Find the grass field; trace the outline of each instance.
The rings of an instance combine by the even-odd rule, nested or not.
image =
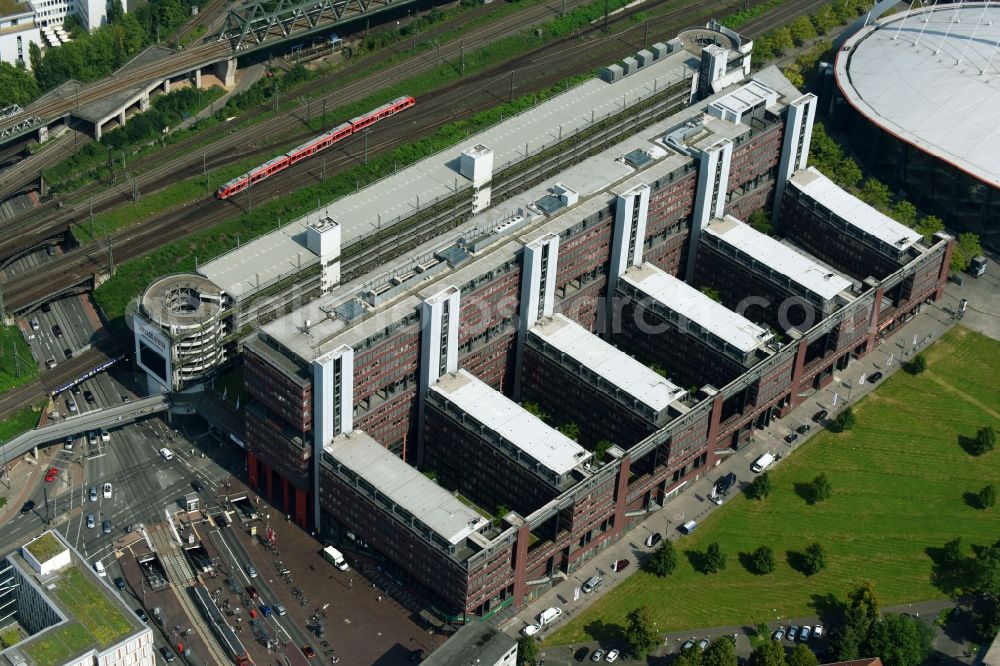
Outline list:
[[[981,425],[1000,426],[1000,393],[995,389],[1000,342],[958,327],[925,352],[929,369],[918,377],[899,372],[855,407],[858,424],[846,434],[819,433],[771,473],[776,492],[760,503],[737,496],[704,521],[695,535],[679,540],[680,565],[674,575],[662,580],[641,570],[550,637],[548,644],[567,644],[587,640],[617,638],[629,610],[648,605],[660,631],[728,625],[750,625],[783,617],[810,615],[863,580],[873,580],[885,606],[945,597],[931,582],[932,562],[926,551],[960,535],[967,544],[984,544],[1000,537],[999,511],[974,509],[965,496],[989,483],[1000,485],[1000,449],[975,459],[960,446],[959,436],[972,437]],[[827,551],[827,568],[810,579],[788,564],[813,541],[819,541]],[[779,563],[774,574],[752,576],[741,564],[740,555],[763,545],[773,547]],[[717,540],[728,557],[728,568],[719,575],[697,574],[690,561]],[[796,484],[807,483],[821,471],[829,475],[834,491],[830,499],[810,507],[797,491]]]
[[[14,325],[10,327],[0,327],[0,393],[30,381],[38,375],[38,368],[30,349],[20,329]]]
[[[4,443],[15,437],[36,427],[39,421],[40,416],[39,412],[32,408],[28,407],[12,414],[6,419],[0,421],[0,443]]]

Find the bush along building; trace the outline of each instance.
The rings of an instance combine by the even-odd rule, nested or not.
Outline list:
[[[312,295],[279,307],[248,335],[237,336],[251,402],[245,414],[249,484],[301,523],[347,552],[372,557],[424,592],[443,616],[469,618],[527,604],[618,539],[741,446],[755,432],[831,381],[835,370],[875,349],[885,331],[903,324],[943,289],[952,241],[942,234],[927,242],[863,206],[843,207],[845,193],[815,184],[820,176],[806,168],[816,98],[796,90],[774,67],[748,78],[749,42],[718,26],[676,39],[493,128],[324,208],[325,228],[339,228],[338,244],[368,239],[349,253],[329,250],[319,266],[337,266],[339,281],[320,280]],[[781,240],[760,234],[740,221],[765,205],[780,211]],[[357,260],[381,246],[380,225],[400,219],[391,260]],[[631,131],[593,121],[634,109],[632,99],[664,112],[629,120]],[[702,49],[707,33],[717,37],[714,47]],[[852,237],[850,252],[832,247]],[[559,142],[574,132],[576,149]]]

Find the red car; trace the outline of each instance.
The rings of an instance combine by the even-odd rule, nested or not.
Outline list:
[[[620,572],[627,568],[630,563],[629,559],[621,559],[612,563],[611,567],[612,571],[616,572]]]
[[[250,585],[245,588],[247,593],[251,599],[259,599],[259,593],[253,585]]]
[[[312,659],[316,657],[316,653],[312,647],[308,645],[303,645],[302,650],[303,654],[309,659]]]
[[[58,475],[59,470],[55,467],[51,467],[46,473],[45,478],[45,482],[53,482]]]

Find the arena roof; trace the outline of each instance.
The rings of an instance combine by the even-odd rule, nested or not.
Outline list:
[[[574,441],[548,425],[516,403],[466,371],[460,371],[443,376],[429,389],[439,394],[456,407],[522,451],[554,474],[561,476],[590,459],[591,454]]]
[[[825,300],[830,300],[851,287],[851,282],[845,278],[765,234],[759,232],[728,214],[724,219],[713,219],[705,228],[705,233],[718,238],[726,244],[760,264],[786,277],[806,290],[817,295]]]
[[[985,6],[980,1],[945,5],[895,15],[863,29],[847,40],[837,56],[835,70],[838,87],[850,104],[884,130],[995,187],[1000,186],[1000,74],[1000,5]]]
[[[408,512],[445,540],[454,545],[459,543],[471,533],[483,527],[488,521],[477,512],[464,504],[449,492],[406,463],[362,431],[355,430],[348,434],[340,434],[324,447],[324,452],[336,461],[372,485],[378,493]]]
[[[529,331],[543,340],[554,349],[572,358],[632,398],[646,405],[656,412],[660,412],[669,407],[672,403],[686,395],[686,391],[673,384],[654,371],[559,313],[550,318],[541,321]]]
[[[798,171],[790,179],[790,184],[849,224],[880,242],[893,248],[897,251],[902,251],[911,246],[922,238],[921,234],[890,218],[842,189],[813,167]]]
[[[620,278],[631,284],[665,307],[677,313],[746,355],[771,338],[771,334],[765,329],[710,298],[698,290],[651,264],[645,264],[629,268]]]

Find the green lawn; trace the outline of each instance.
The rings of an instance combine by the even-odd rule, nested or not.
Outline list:
[[[14,325],[10,327],[0,327],[0,393],[30,381],[38,375],[38,367],[20,329]]]
[[[983,511],[971,507],[964,495],[989,483],[1000,484],[1000,450],[974,459],[959,446],[959,436],[973,436],[979,427],[989,424],[1000,428],[1000,393],[995,389],[1000,342],[958,327],[926,351],[928,371],[916,377],[899,372],[855,408],[859,423],[848,434],[819,433],[771,473],[776,491],[761,503],[737,496],[705,520],[696,534],[678,541],[681,563],[673,576],[663,580],[640,571],[554,634],[547,643],[560,644],[617,637],[628,611],[643,604],[649,607],[660,631],[727,625],[750,625],[783,617],[813,614],[834,595],[839,598],[863,579],[873,580],[885,606],[944,597],[930,580],[932,562],[925,551],[959,535],[971,544],[986,544],[1000,536],[997,509]],[[717,540],[728,557],[728,568],[718,576],[696,573],[688,554],[701,551]],[[828,567],[811,579],[788,564],[813,540],[822,543],[827,552]],[[763,545],[772,546],[778,558],[778,570],[766,576],[753,576],[740,564],[740,555]],[[795,485],[809,481],[822,470],[835,488],[831,499],[810,507],[796,492]]]
[[[40,413],[31,407],[27,407],[11,415],[7,418],[0,421],[0,443],[4,443],[15,437],[36,427],[39,421]]]

